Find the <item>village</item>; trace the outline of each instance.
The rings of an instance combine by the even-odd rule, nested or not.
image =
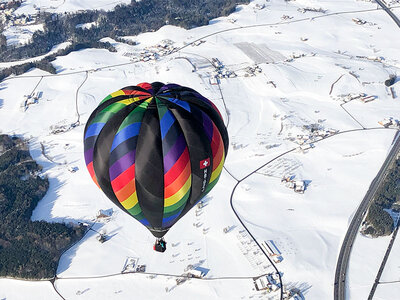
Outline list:
[[[37,19],[37,15],[30,15],[32,14],[24,15],[26,14],[18,15],[14,14],[14,11],[25,1],[18,0],[14,0],[12,1],[4,1],[0,2],[0,23],[2,23],[6,25],[7,26],[22,25],[26,25],[35,24]],[[37,10],[41,10],[38,7]]]

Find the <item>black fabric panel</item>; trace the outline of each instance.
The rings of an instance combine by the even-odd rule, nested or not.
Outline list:
[[[223,120],[218,113],[213,107],[202,100],[194,94],[199,94],[198,92],[190,88],[182,86],[178,86],[180,87],[175,87],[165,91],[165,93],[169,92],[173,95],[167,97],[167,98],[172,97],[182,100],[195,105],[198,107],[210,117],[218,129],[222,137],[224,143],[225,155],[227,155],[229,146],[229,138],[228,133],[226,127],[223,122]]]
[[[218,129],[221,135],[224,144],[225,156],[227,155],[229,146],[229,138],[227,130],[225,124],[224,124],[222,119],[212,106],[207,105],[205,102],[195,97],[182,97],[181,101],[182,100],[195,105],[210,117]]]
[[[164,204],[164,178],[163,161],[161,137],[159,121],[157,109],[149,107],[146,111],[143,118],[136,149],[136,161],[135,168],[136,190],[139,204],[142,210],[144,215],[154,230],[161,229],[163,216]]]
[[[203,125],[196,120],[193,114],[173,104],[169,105],[167,102],[166,104],[170,106],[170,110],[174,115],[182,130],[188,147],[191,166],[192,178],[191,193],[185,207],[176,221],[180,219],[184,215],[201,199],[208,184],[211,176],[213,163],[212,151],[210,143],[204,129]],[[210,159],[210,165],[206,168],[200,170],[200,162],[208,158]]]
[[[148,228],[151,233],[157,238],[161,238],[167,233],[170,228],[162,229],[158,229],[160,228],[155,229],[150,227],[151,228]]]
[[[157,94],[157,92],[158,92],[160,88],[164,86],[164,83],[158,82],[155,82],[151,83],[151,84],[153,91],[153,95]]]
[[[94,147],[97,137],[98,136],[92,136],[85,139],[84,138],[84,143],[85,151]]]
[[[105,124],[98,137],[94,148],[93,161],[93,165],[96,177],[101,189],[111,201],[119,207],[126,212],[122,205],[116,197],[111,186],[109,175],[109,159],[110,151],[114,137],[119,127],[122,122],[131,111],[136,107],[135,103],[134,103],[125,107],[118,112]]]

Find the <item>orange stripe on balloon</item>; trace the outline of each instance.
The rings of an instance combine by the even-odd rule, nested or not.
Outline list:
[[[135,181],[133,180],[129,182],[126,185],[118,191],[116,192],[114,191],[115,194],[119,201],[122,202],[124,201],[132,195],[136,190],[135,185]]]
[[[185,168],[182,172],[176,179],[176,180],[167,186],[165,186],[164,193],[164,198],[168,198],[175,194],[175,193],[179,191],[186,182],[191,173],[190,162],[188,162]]]

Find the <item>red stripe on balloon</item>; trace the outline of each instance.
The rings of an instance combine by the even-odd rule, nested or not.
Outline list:
[[[165,175],[164,173],[164,186],[166,187],[176,180],[176,179],[182,172],[185,168],[189,160],[189,155],[187,146],[181,155],[175,163]]]
[[[116,177],[111,183],[114,192],[117,192],[127,184],[131,181],[134,180],[135,174],[135,164],[132,164],[129,168]]]

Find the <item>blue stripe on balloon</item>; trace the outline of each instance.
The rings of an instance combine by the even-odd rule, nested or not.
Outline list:
[[[164,228],[171,226],[172,226],[173,223],[178,216],[179,216],[183,209],[178,212],[178,213],[168,217],[164,218],[163,217],[162,226]]]
[[[163,139],[171,127],[174,122],[175,122],[175,118],[172,113],[168,110],[164,115],[160,121],[160,125],[162,138]]]
[[[183,108],[189,112],[191,112],[190,106],[188,102],[184,101],[174,98],[168,98],[169,101],[174,103]]]
[[[88,128],[85,135],[85,139],[89,138],[87,137],[95,136],[99,135],[100,131],[101,131],[105,124],[106,123],[92,123]]]
[[[145,219],[139,220],[140,222],[141,223],[146,226],[150,226],[150,224],[148,220],[144,218]]]
[[[140,126],[141,126],[141,122],[137,122],[129,125],[117,133],[114,138],[112,146],[110,152],[111,152],[120,144],[126,140],[139,134]]]

